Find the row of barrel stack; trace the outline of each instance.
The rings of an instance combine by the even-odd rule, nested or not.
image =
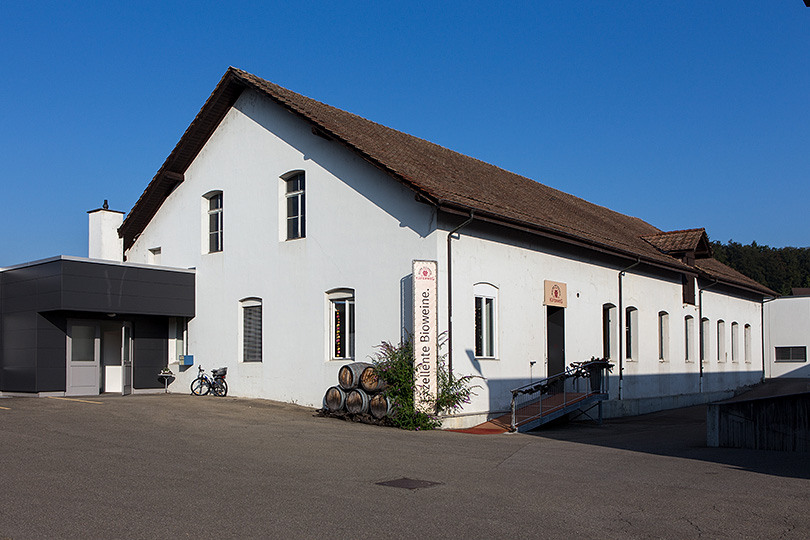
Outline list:
[[[354,362],[342,366],[338,373],[338,385],[330,387],[326,392],[323,401],[323,407],[333,413],[345,412],[351,414],[370,414],[375,418],[380,419],[390,414],[392,410],[392,404],[387,396],[383,392],[385,385],[383,381],[377,377],[372,364],[364,362]]]

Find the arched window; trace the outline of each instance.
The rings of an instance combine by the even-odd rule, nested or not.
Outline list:
[[[703,363],[708,358],[710,351],[709,341],[710,339],[710,323],[708,318],[701,318],[700,339],[700,359]]]
[[[751,324],[745,324],[744,329],[744,360],[747,364],[752,362],[751,351]]]
[[[739,335],[738,324],[736,321],[731,323],[731,356],[732,362],[737,362],[739,359]]]
[[[262,362],[263,357],[262,352],[262,302],[261,298],[251,297],[240,301],[242,316],[242,362]]]
[[[634,307],[627,307],[625,315],[625,358],[630,361],[638,360],[639,355],[638,340],[638,310]]]
[[[223,251],[223,195],[222,191],[213,191],[203,195],[207,202],[208,234],[208,252],[211,253]]]
[[[667,312],[662,311],[658,313],[658,353],[659,361],[664,362],[669,360],[669,317]]]
[[[617,321],[617,307],[611,303],[607,303],[602,305],[602,330],[603,358],[618,358],[616,347]]]
[[[302,171],[295,171],[286,174],[281,178],[284,182],[286,209],[286,239],[291,240],[306,237],[306,223],[305,184],[305,173]]]
[[[717,358],[718,362],[725,362],[727,358],[725,334],[725,322],[722,320],[718,320],[717,325]]]
[[[694,362],[694,354],[692,350],[694,342],[694,317],[687,315],[684,320],[684,332],[685,362]]]
[[[497,304],[498,288],[488,283],[478,283],[473,286],[474,302],[474,335],[475,357],[480,358],[497,358]]]
[[[339,288],[326,292],[329,305],[330,329],[329,357],[333,360],[346,360],[355,358],[355,294],[353,289],[345,288]]]

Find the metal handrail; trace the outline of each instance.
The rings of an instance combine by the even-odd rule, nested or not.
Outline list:
[[[543,404],[544,399],[562,394],[562,402],[552,407],[557,412],[573,403],[595,394],[607,394],[609,387],[609,379],[606,375],[610,372],[613,366],[607,359],[592,357],[590,361],[573,363],[561,373],[511,390],[512,395],[511,404],[511,431],[516,431],[518,425],[537,419],[544,415]],[[527,411],[528,417],[518,423],[517,414],[520,409]],[[584,392],[580,392],[580,382],[587,379],[589,383]],[[569,402],[569,386],[573,392],[573,396]],[[535,397],[528,397],[539,394]]]

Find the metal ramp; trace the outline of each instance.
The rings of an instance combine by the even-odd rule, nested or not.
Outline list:
[[[526,432],[568,414],[585,415],[601,424],[602,420],[602,401],[608,399],[609,372],[612,366],[607,360],[593,358],[588,362],[574,363],[562,373],[512,390],[510,431]],[[593,418],[589,413],[594,407],[598,407],[598,418]]]

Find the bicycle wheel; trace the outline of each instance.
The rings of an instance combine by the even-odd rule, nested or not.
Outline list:
[[[191,392],[193,395],[202,396],[208,394],[210,390],[210,385],[208,381],[200,377],[194,380],[191,384]]]
[[[225,379],[217,378],[219,379],[215,379],[213,388],[214,394],[219,397],[225,397],[227,394],[227,384]]]

